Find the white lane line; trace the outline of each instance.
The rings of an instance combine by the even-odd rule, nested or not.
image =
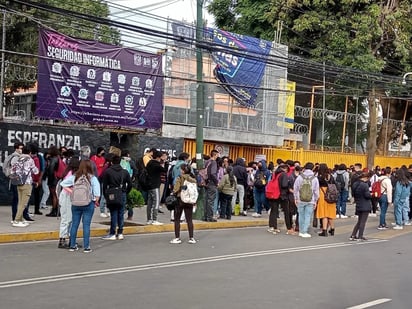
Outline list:
[[[192,259],[157,263],[116,268],[65,274],[41,277],[29,278],[24,279],[0,282],[0,289],[37,284],[84,278],[102,276],[122,273],[142,271],[145,270],[166,268],[205,263],[228,260],[261,256],[282,254],[326,249],[352,246],[353,242],[340,242],[342,243],[326,244],[302,247],[279,249],[241,253]],[[367,242],[359,243],[359,245],[364,245],[383,242],[387,240],[372,240]]]
[[[349,309],[362,309],[367,308],[381,304],[391,301],[391,299],[385,298],[381,298],[383,299],[379,299],[362,304],[355,306],[346,308]]]

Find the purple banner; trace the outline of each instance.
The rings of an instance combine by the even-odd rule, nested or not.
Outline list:
[[[56,32],[41,29],[39,35],[38,87],[36,111],[36,116],[48,119],[60,119],[106,125],[156,129],[161,128],[163,117],[163,84],[161,56],[121,47],[88,40],[75,39]]]

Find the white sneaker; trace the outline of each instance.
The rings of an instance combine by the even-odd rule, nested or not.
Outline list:
[[[304,238],[311,238],[311,235],[309,233],[305,233],[301,236]]]
[[[273,233],[274,232],[274,228],[272,227],[271,227],[267,230],[269,233]]]
[[[403,226],[397,225],[396,224],[393,228],[393,229],[398,230],[402,230],[403,228]]]
[[[116,238],[117,240],[116,235],[105,235],[107,236],[103,236],[102,239],[105,240],[116,240]]]
[[[251,216],[257,218],[258,218],[262,216],[262,215],[258,213],[255,213]]]
[[[345,215],[341,215],[340,217],[344,219],[349,217]]]
[[[299,233],[298,236],[300,237],[304,237],[304,233]]]
[[[12,226],[15,227],[27,227],[29,224],[22,221],[17,222],[16,220],[15,222],[13,222]]]
[[[371,213],[370,212],[369,217],[377,217],[377,214],[375,213]]]
[[[158,221],[154,221],[153,220],[152,225],[158,226],[162,226],[164,224]]]
[[[188,241],[188,243],[192,244],[196,244],[197,242],[194,238],[190,238]]]
[[[152,225],[153,221],[152,220],[148,220],[146,223],[146,225]]]
[[[105,218],[107,218],[109,216],[105,213],[100,213],[100,217]]]
[[[180,238],[176,238],[174,239],[173,239],[169,242],[172,244],[180,244],[182,242]]]
[[[340,217],[340,215],[337,214],[336,217],[338,220]]]
[[[117,237],[118,240],[124,240],[124,235],[122,234],[118,234]]]
[[[406,226],[411,226],[412,224],[412,223],[408,221],[403,224]]]
[[[396,226],[397,224],[393,222],[391,222],[392,227],[393,226]]]

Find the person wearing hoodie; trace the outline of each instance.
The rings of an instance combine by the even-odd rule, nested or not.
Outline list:
[[[335,183],[339,192],[338,199],[336,203],[336,218],[349,218],[346,214],[346,206],[348,198],[349,192],[349,174],[347,171],[346,165],[344,164],[340,164],[337,170],[333,176],[334,178]]]
[[[388,229],[388,227],[386,223],[386,215],[388,207],[392,205],[393,188],[391,178],[390,180],[391,171],[391,167],[387,167],[382,170],[382,174],[378,179],[379,182],[381,182],[381,195],[378,202],[379,202],[380,213],[378,230],[384,230]]]
[[[311,221],[311,217],[313,212],[316,207],[319,197],[319,182],[317,177],[315,177],[313,170],[314,164],[310,162],[305,164],[303,172],[296,178],[293,191],[294,191],[295,204],[297,205],[299,214],[299,236],[305,238],[310,238],[311,236],[308,232],[309,226]],[[304,178],[308,178],[312,180],[311,181],[312,196],[310,201],[302,201],[300,195],[300,191],[303,186],[304,182]]]
[[[129,173],[120,165],[121,159],[119,155],[114,155],[112,159],[112,165],[106,169],[103,173],[102,178],[103,185],[102,186],[103,190],[103,194],[106,195],[108,187],[114,187],[112,188],[121,187],[122,189],[122,199],[118,205],[108,205],[111,221],[110,230],[109,234],[103,237],[104,240],[117,240],[115,239],[123,240],[124,215],[126,204],[126,197],[132,188],[131,178]],[[117,234],[116,231],[116,226],[117,228]]]
[[[244,203],[245,193],[247,186],[248,173],[245,166],[245,160],[242,158],[237,158],[233,167],[233,173],[237,180],[237,187],[236,189],[237,193],[233,195],[232,203],[232,207],[233,211],[235,208],[236,200],[238,197],[240,209],[240,215],[246,216],[248,212],[244,208]]]
[[[255,212],[252,216],[256,218],[262,217],[261,216],[263,208],[264,206],[266,210],[269,210],[268,202],[265,195],[265,191],[266,185],[269,180],[271,175],[269,170],[267,169],[266,160],[260,160],[257,165],[257,169],[254,175],[254,187],[253,191]]]

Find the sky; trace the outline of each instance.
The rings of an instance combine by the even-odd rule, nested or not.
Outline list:
[[[197,10],[196,6],[197,0],[116,0],[108,0],[110,7],[116,6],[117,7],[121,5],[122,9],[118,11],[112,10],[111,18],[118,21],[129,22],[132,20],[137,25],[148,28],[153,28],[162,31],[167,31],[167,18],[173,19],[179,21],[183,20],[189,23],[193,23],[196,19]],[[160,38],[155,43],[152,37],[146,38],[143,36],[129,35],[124,31],[122,41],[125,46],[146,50],[150,52],[163,48],[164,43]],[[208,26],[211,26],[213,18],[208,14],[206,8],[203,8],[203,17],[208,21]],[[145,13],[142,14],[135,13],[126,10],[126,7],[130,9],[137,10]]]

